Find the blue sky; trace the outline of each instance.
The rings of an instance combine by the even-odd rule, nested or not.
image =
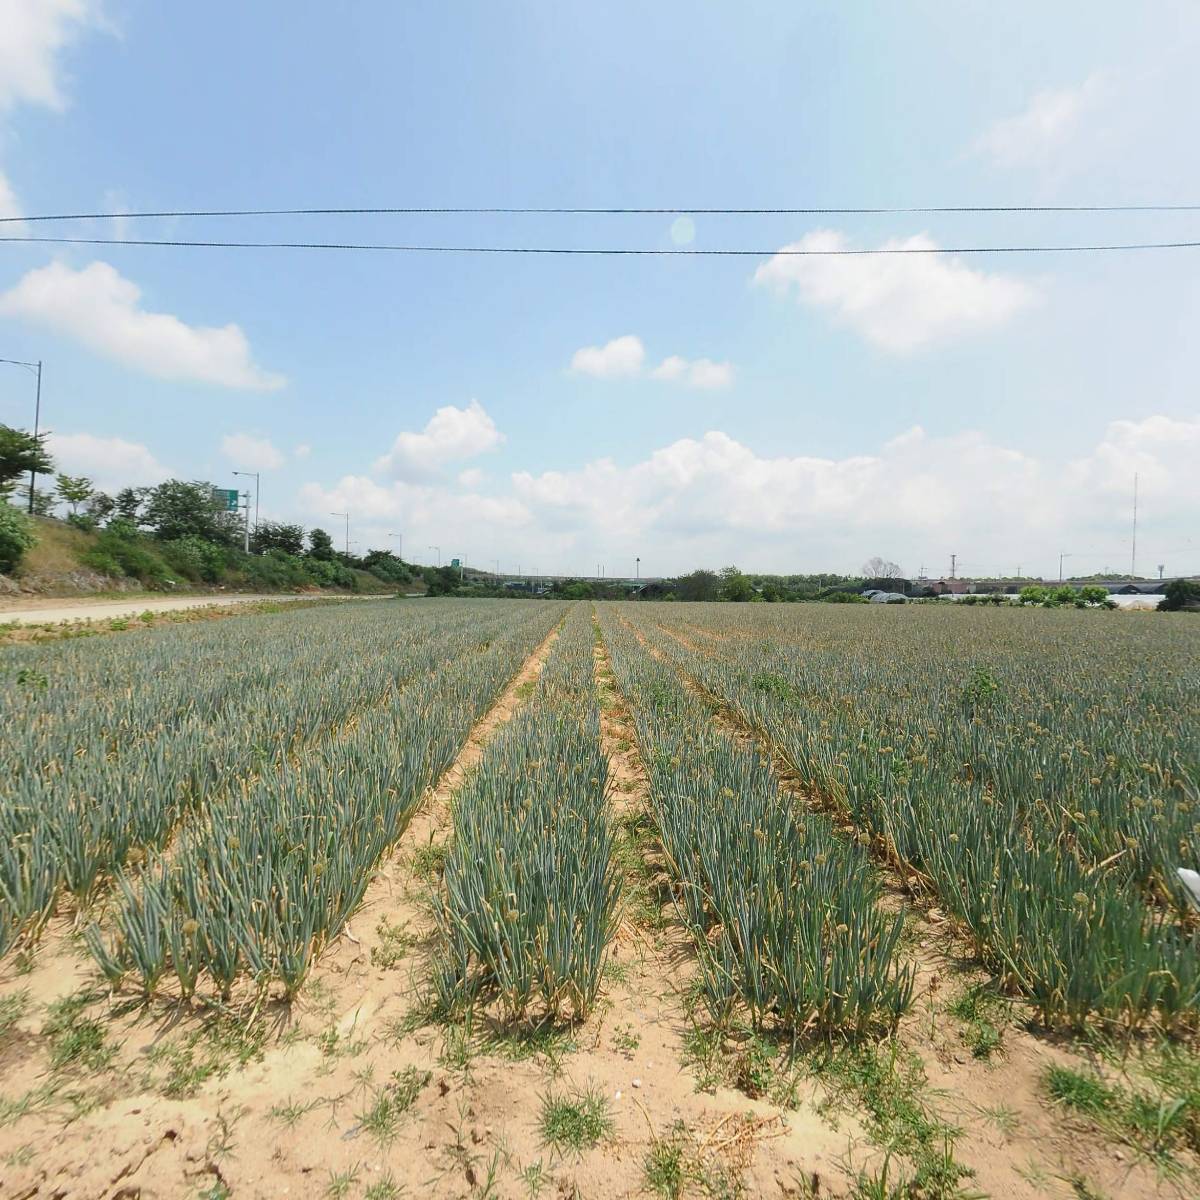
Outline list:
[[[0,247],[0,357],[45,360],[44,413],[61,466],[113,487],[179,475],[233,485],[233,468],[263,470],[263,515],[337,527],[329,512],[349,510],[360,551],[402,531],[408,556],[548,570],[665,573],[703,564],[766,570],[854,570],[871,554],[943,574],[953,551],[967,572],[1056,571],[1060,551],[1078,571],[1128,567],[1133,473],[1141,489],[1140,570],[1200,571],[1194,479],[1200,444],[1200,250],[1093,256],[818,259],[522,258],[9,245]],[[512,4],[318,4],[151,4],[135,0],[0,0],[0,215],[184,208],[418,205],[738,207],[1200,202],[1195,136],[1200,13],[1188,4]],[[67,235],[712,248],[996,244],[1200,239],[1200,214],[808,217],[672,217],[418,216],[71,223]],[[30,378],[0,367],[0,421],[29,423]]]

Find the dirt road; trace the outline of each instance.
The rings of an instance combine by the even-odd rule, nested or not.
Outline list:
[[[309,595],[279,594],[239,594],[235,595],[146,596],[117,600],[99,600],[86,597],[27,602],[19,601],[10,607],[0,602],[0,624],[51,624],[64,621],[99,620],[137,615],[148,610],[158,612],[218,605],[223,606],[265,601],[290,601],[314,598]]]

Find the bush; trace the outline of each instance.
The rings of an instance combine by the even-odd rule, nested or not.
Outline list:
[[[832,591],[824,595],[817,597],[821,600],[828,603],[837,603],[841,604],[854,603],[869,603],[866,597],[856,592],[838,591]]]
[[[102,573],[135,578],[149,587],[169,585],[175,582],[175,574],[144,538],[136,534],[128,537],[128,531],[134,527],[128,522],[116,520],[98,538],[95,546],[81,556],[84,564]]]
[[[192,535],[182,537],[161,543],[160,552],[165,561],[179,574],[193,581],[216,582],[220,580],[227,566],[227,560],[222,548],[213,543]]]
[[[1179,578],[1166,585],[1164,592],[1164,599],[1158,603],[1158,611],[1178,611],[1196,604],[1200,603],[1200,582]]]
[[[9,573],[17,566],[24,555],[37,541],[33,526],[26,515],[10,505],[0,502],[0,573]]]

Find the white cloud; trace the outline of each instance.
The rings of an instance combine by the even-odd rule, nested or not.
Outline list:
[[[571,371],[605,379],[642,377],[646,354],[643,342],[635,335],[626,335],[609,341],[602,347],[584,347],[574,353],[571,363]],[[716,363],[706,357],[690,361],[678,355],[670,355],[648,372],[649,379],[682,383],[689,387],[701,389],[716,389],[729,386],[733,381],[734,369],[729,362]]]
[[[295,446],[293,450],[294,457],[301,460],[306,459],[311,455],[311,446],[303,443]]]
[[[713,390],[728,387],[733,383],[734,369],[729,362],[716,363],[706,358],[689,361],[677,355],[672,355],[663,360],[661,364],[650,372],[650,377],[657,380],[680,382],[691,388]]]
[[[61,85],[59,58],[62,50],[82,28],[99,20],[99,6],[91,0],[0,0],[0,113],[22,102],[61,110],[66,104]]]
[[[873,553],[938,574],[949,570],[949,555],[956,552],[966,574],[1042,572],[1054,577],[1060,550],[1071,549],[1073,569],[1084,572],[1127,567],[1132,473],[1139,471],[1141,511],[1139,562],[1144,570],[1162,561],[1173,574],[1200,570],[1200,539],[1195,539],[1190,482],[1200,444],[1199,414],[1189,419],[1160,416],[1111,423],[1091,452],[1070,463],[1008,447],[976,431],[937,436],[915,427],[866,453],[834,458],[802,454],[762,453],[720,431],[677,440],[628,465],[601,458],[574,470],[514,473],[510,488],[486,497],[473,491],[472,477],[450,482],[379,481],[351,474],[331,486],[310,482],[300,495],[310,523],[329,522],[328,511],[350,511],[353,537],[363,545],[387,545],[387,534],[403,530],[407,558],[434,558],[426,543],[440,544],[444,559],[460,555],[476,566],[495,559],[548,571],[591,574],[601,561],[612,575],[634,572],[633,556],[641,556],[643,574],[670,574],[702,565],[785,571],[855,570]]]
[[[1079,86],[1045,90],[1037,93],[1022,112],[995,122],[975,141],[975,149],[1001,168],[1020,168],[1047,165],[1078,134],[1084,118],[1096,110],[1109,90],[1100,74],[1093,74]]]
[[[599,378],[614,378],[635,376],[640,373],[645,357],[645,350],[641,339],[635,335],[625,335],[611,340],[602,347],[585,347],[576,351],[571,360],[571,371],[589,375]]]
[[[284,386],[284,376],[261,370],[253,361],[247,337],[235,323],[217,327],[190,326],[172,314],[145,311],[139,305],[141,289],[107,263],[97,261],[78,271],[60,262],[29,272],[9,291],[0,296],[0,315],[23,317],[67,334],[100,354],[159,378],[204,382],[237,389],[273,390]]]
[[[1037,300],[1035,287],[1016,277],[973,269],[957,257],[921,253],[897,255],[815,256],[777,254],[755,271],[754,282],[772,286],[783,295],[793,289],[805,304],[833,312],[838,320],[885,350],[901,353],[1000,326]],[[817,230],[783,249],[793,251],[850,250],[849,239],[836,230]],[[925,234],[884,242],[883,249],[933,250],[937,244]]]
[[[262,471],[276,469],[282,466],[286,460],[284,454],[275,447],[268,439],[255,437],[244,432],[224,436],[221,445],[222,454],[237,468],[253,471]]]
[[[498,447],[504,439],[491,418],[477,400],[472,399],[467,407],[461,409],[450,405],[439,408],[421,432],[402,432],[396,438],[390,451],[375,463],[375,470],[401,479],[428,478],[449,462],[472,458]]]
[[[469,468],[460,472],[457,477],[458,483],[463,487],[472,490],[477,489],[483,482],[485,478],[485,474],[481,469],[475,468]]]
[[[47,437],[47,444],[57,468],[67,474],[87,476],[102,490],[115,491],[128,486],[145,486],[159,483],[172,475],[170,469],[160,463],[145,445],[114,437],[100,437],[87,433],[67,434],[49,433]]]
[[[4,173],[0,171],[0,218],[10,219],[22,216],[22,210],[16,195]],[[15,235],[22,230],[23,224],[6,226],[2,233],[9,235]]]

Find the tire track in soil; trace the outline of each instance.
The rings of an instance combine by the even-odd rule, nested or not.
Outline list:
[[[904,1044],[918,1053],[943,1115],[963,1131],[955,1143],[956,1157],[975,1172],[974,1181],[988,1196],[1010,1200],[1078,1197],[1072,1179],[1085,1180],[1102,1195],[1183,1196],[1147,1162],[1139,1162],[1134,1151],[1099,1137],[1090,1125],[1072,1121],[1048,1099],[1041,1080],[1052,1065],[1084,1070],[1089,1064],[1059,1041],[1039,1037],[1014,1020],[1004,1027],[1002,1056],[996,1061],[976,1059],[955,1032],[954,1018],[938,1009],[965,987],[991,978],[975,961],[965,940],[929,897],[914,893],[901,868],[871,847],[872,858],[885,884],[884,903],[892,911],[904,906],[906,924],[917,932],[906,950],[916,969],[914,1004],[897,1031]],[[752,747],[769,763],[781,790],[802,805],[829,816],[840,834],[852,838],[859,831],[830,803],[800,778],[763,733],[746,723],[727,702],[689,675],[679,662],[652,645],[640,630],[623,617],[619,619],[651,656],[672,666],[684,687],[709,708],[718,727],[745,746]],[[713,652],[654,620],[654,628],[690,652],[712,657]],[[991,1121],[984,1110],[1001,1104],[1011,1112],[1007,1131]]]

